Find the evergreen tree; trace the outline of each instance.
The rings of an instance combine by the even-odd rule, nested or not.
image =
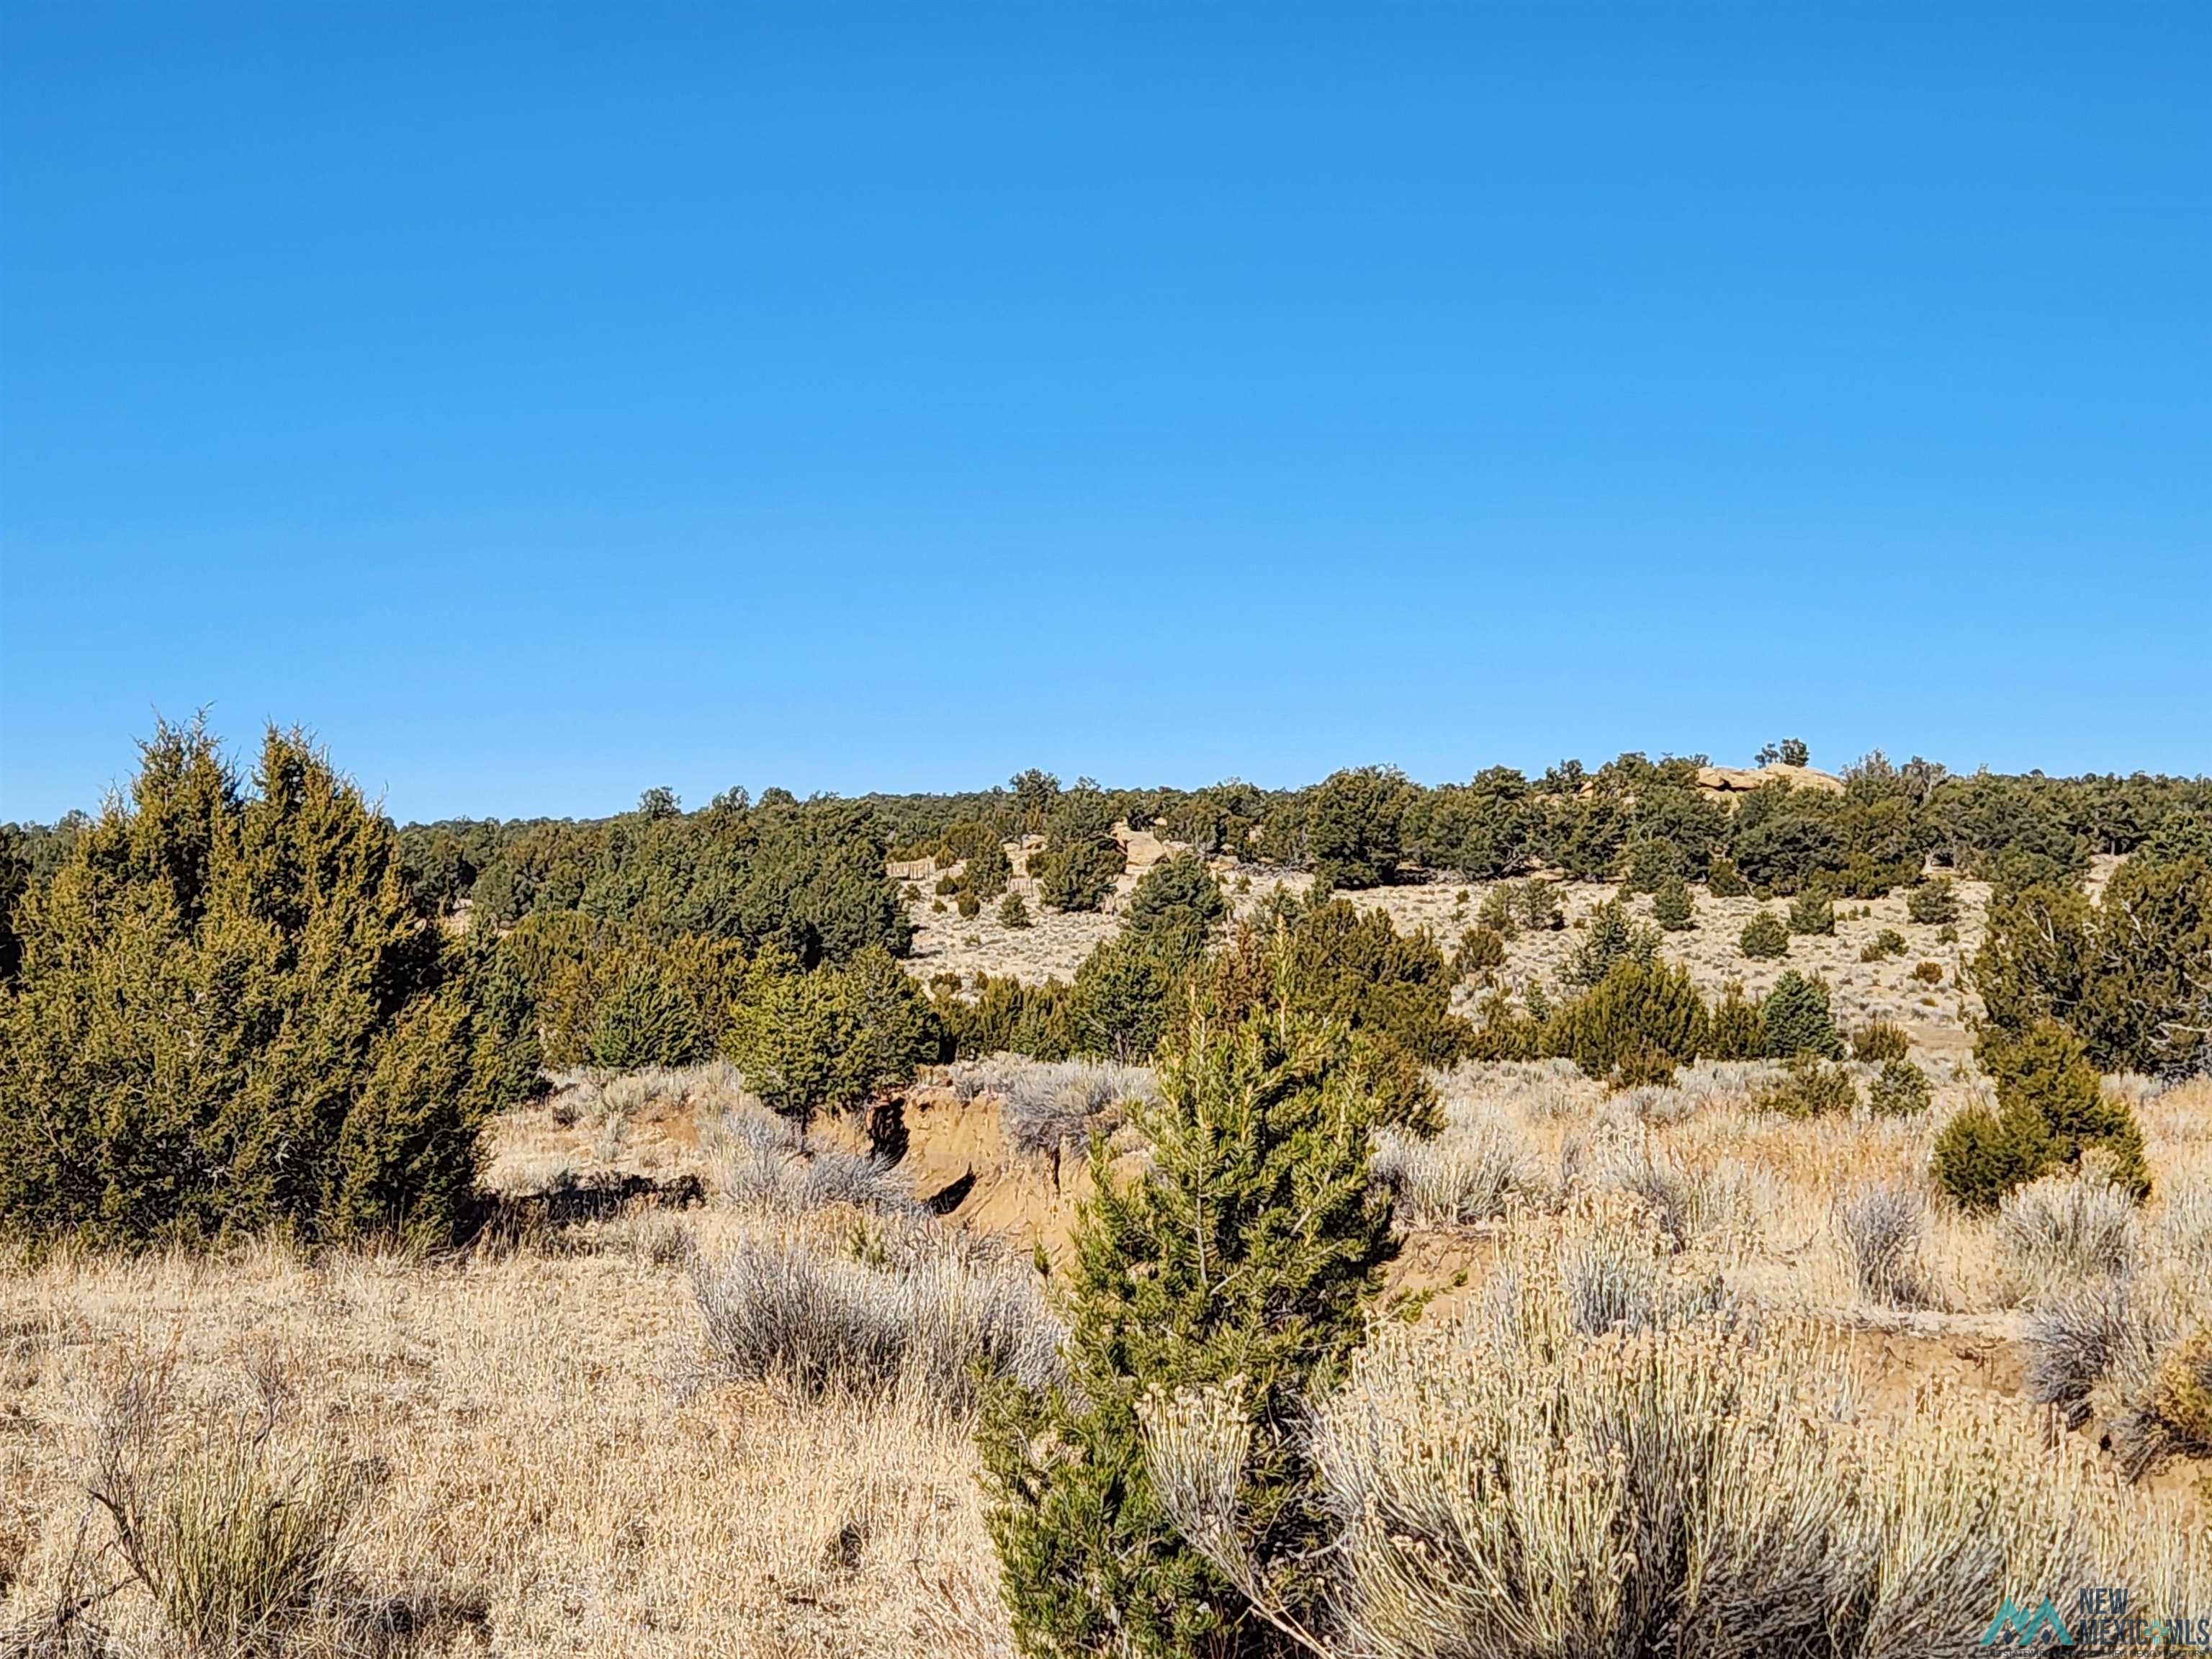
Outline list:
[[[1160,1102],[1141,1117],[1155,1154],[1151,1170],[1132,1185],[1117,1188],[1103,1146],[1093,1149],[1097,1194],[1079,1221],[1068,1304],[1070,1381],[1041,1396],[1002,1390],[988,1410],[981,1438],[994,1499],[990,1522],[1018,1645],[1037,1659],[1091,1659],[1097,1654],[1238,1659],[1285,1651],[1284,1639],[1175,1531],[1146,1469],[1138,1406],[1147,1393],[1239,1381],[1255,1427],[1238,1505],[1253,1524],[1257,1557],[1270,1563],[1305,1563],[1328,1533],[1297,1431],[1306,1400],[1349,1358],[1394,1249],[1388,1204],[1367,1174],[1372,1115],[1360,1060],[1343,1024],[1314,1018],[1277,994],[1231,1024],[1197,994],[1160,1069]],[[1269,1599],[1293,1609],[1309,1607],[1317,1588],[1306,1565],[1273,1569]]]
[[[1833,935],[1836,928],[1836,917],[1832,902],[1825,890],[1812,889],[1802,893],[1791,905],[1787,921],[1790,933],[1798,935]]]
[[[1204,856],[1188,851],[1155,865],[1139,882],[1126,908],[1126,931],[1146,940],[1164,959],[1183,966],[1202,953],[1213,928],[1228,913],[1228,904]]]
[[[1150,1058],[1164,1030],[1180,965],[1165,956],[1146,937],[1125,933],[1101,942],[1079,965],[1074,979],[1072,1008],[1076,1043],[1079,1051],[1128,1063]]]
[[[1785,1060],[1805,1054],[1832,1060],[1842,1057],[1843,1043],[1832,1024],[1830,997],[1826,983],[1817,978],[1808,978],[1792,969],[1784,973],[1760,1007],[1768,1056]]]
[[[477,1125],[512,1073],[479,1068],[476,1020],[463,994],[463,963],[406,887],[396,831],[301,733],[269,731],[249,793],[198,722],[157,727],[131,790],[83,832],[51,885],[24,905],[21,981],[0,1018],[0,1223],[30,1236],[128,1243],[288,1227],[317,1238],[374,1231],[448,1236],[464,1222],[476,1168]]]
[[[1368,767],[1337,771],[1314,789],[1308,809],[1306,828],[1308,851],[1318,890],[1367,889],[1386,884],[1395,877],[1401,860],[1404,818],[1415,791],[1401,772],[1390,768]]]
[[[1686,883],[1679,875],[1668,877],[1659,886],[1654,896],[1653,914],[1661,927],[1668,932],[1681,932],[1696,928],[1695,907]]]
[[[1670,1074],[1674,1065],[1692,1063],[1711,1042],[1710,1017],[1686,969],[1666,963],[1624,957],[1591,989],[1559,1010],[1553,1020],[1552,1041],[1588,1075],[1602,1079],[1625,1069],[1643,1076]]]
[[[1561,975],[1565,984],[1589,988],[1601,982],[1615,964],[1626,959],[1648,963],[1656,957],[1657,936],[1652,930],[1634,925],[1621,901],[1615,898],[1595,908],[1585,921],[1583,938],[1572,951]]]
[[[752,1091],[772,1109],[803,1120],[822,1108],[851,1109],[865,1104],[878,1090],[908,1081],[919,1064],[936,1060],[942,1055],[945,1031],[918,983],[880,946],[862,951],[845,967],[800,971],[790,958],[772,953],[754,963],[745,989],[729,1008],[725,1047]]]
[[[1110,805],[1098,787],[1085,780],[1060,797],[1052,815],[1046,847],[1030,859],[1029,871],[1037,878],[1039,896],[1046,903],[1063,912],[1098,910],[1126,866],[1126,853],[1115,836]]]
[[[1761,909],[1746,924],[1739,936],[1740,949],[1745,957],[1754,959],[1775,959],[1788,954],[1790,935],[1781,919],[1771,911]]]

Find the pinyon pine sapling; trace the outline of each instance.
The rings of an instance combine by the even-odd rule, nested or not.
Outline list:
[[[1960,913],[1954,884],[1949,878],[1932,878],[1909,889],[1905,896],[1908,918],[1916,924],[1936,926],[1955,923]]]
[[[1828,988],[1819,978],[1807,978],[1793,969],[1785,971],[1760,1006],[1769,1057],[1788,1060],[1802,1054],[1832,1060],[1843,1057],[1844,1045],[1833,1025]]]
[[[1770,911],[1761,910],[1741,930],[1739,941],[1742,955],[1752,959],[1775,959],[1786,956],[1789,947],[1789,933],[1781,920]]]
[[[1158,1104],[1137,1109],[1155,1154],[1152,1169],[1133,1183],[1116,1183],[1103,1146],[1093,1146],[1095,1195],[1079,1218],[1067,1297],[1069,1382],[1036,1393],[1002,1386],[993,1394],[980,1437],[994,1498],[990,1523],[1018,1646],[1036,1659],[1090,1659],[1104,1652],[1154,1659],[1251,1659],[1291,1651],[1288,1639],[1177,1534],[1147,1470],[1140,1407],[1189,1388],[1234,1387],[1251,1432],[1237,1494],[1261,1559],[1273,1563],[1264,1590],[1269,1608],[1310,1609],[1320,1589],[1315,1556],[1329,1533],[1301,1437],[1310,1404],[1351,1358],[1394,1249],[1388,1198],[1369,1175],[1371,1112],[1354,1048],[1342,1024],[1308,1017],[1279,995],[1225,1024],[1194,994],[1160,1066]]]
[[[1837,918],[1832,901],[1826,892],[1816,889],[1808,890],[1798,896],[1790,907],[1788,921],[1789,931],[1794,935],[1832,935],[1835,933]]]
[[[1586,918],[1583,938],[1575,947],[1561,975],[1565,984],[1588,988],[1600,983],[1616,963],[1626,959],[1650,963],[1656,954],[1657,937],[1653,930],[1635,925],[1621,901],[1615,899],[1596,906]]]
[[[1902,1058],[1887,1060],[1869,1091],[1869,1107],[1875,1115],[1886,1116],[1911,1116],[1925,1112],[1933,1102],[1933,1087],[1924,1071]]]

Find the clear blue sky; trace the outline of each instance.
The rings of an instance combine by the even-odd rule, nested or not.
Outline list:
[[[1118,782],[1305,781],[1340,763],[1392,760],[1427,781],[1630,747],[1738,758],[1787,733],[1835,764],[1870,746],[2008,769],[2212,769],[2212,6],[1212,4],[141,6],[11,1],[0,12],[0,817],[50,817],[125,775],[152,716],[198,708],[246,745],[265,718],[309,723],[399,817],[608,811],[665,782],[696,805],[718,787],[980,787],[1030,763]]]

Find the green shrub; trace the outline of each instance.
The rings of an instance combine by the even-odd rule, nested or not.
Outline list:
[[[1994,1028],[2016,1036],[2043,1018],[2060,1018],[2081,1038],[2096,1068],[2179,1078],[2212,1067],[2212,862],[2194,855],[2164,863],[2131,858],[2118,867],[2094,905],[2075,887],[2037,886],[1992,896],[1986,940],[1973,961],[1973,980]]]
[[[1877,1019],[1862,1027],[1852,1035],[1851,1044],[1853,1057],[1861,1062],[1875,1064],[1905,1059],[1909,1052],[1910,1040],[1902,1028],[1892,1022]]]
[[[1462,978],[1481,975],[1504,966],[1507,957],[1505,940],[1496,930],[1479,925],[1464,930],[1452,963],[1454,973]]]
[[[471,1211],[479,1128],[506,1068],[478,1075],[476,1019],[465,1000],[465,961],[405,886],[397,833],[301,732],[267,732],[250,793],[202,726],[157,727],[129,790],[72,838],[51,881],[26,891],[15,908],[21,958],[14,990],[0,995],[0,1228],[35,1239],[131,1244],[291,1227],[311,1239],[391,1233],[450,1237]]]
[[[1510,994],[1501,986],[1482,1000],[1468,1049],[1470,1058],[1486,1061],[1529,1060],[1541,1057],[1545,1048],[1547,1017],[1516,1006]]]
[[[1089,954],[1076,973],[1071,1008],[1077,1051],[1127,1063],[1149,1060],[1167,1024],[1170,996],[1177,981],[1178,966],[1150,945],[1143,937],[1123,933],[1103,941]]]
[[[1005,894],[1012,873],[1011,860],[994,836],[984,840],[967,855],[963,872],[963,884],[979,900],[987,901]]]
[[[1754,1098],[1754,1108],[1801,1119],[1850,1113],[1857,1103],[1856,1088],[1849,1073],[1839,1065],[1825,1064],[1814,1053],[1802,1052],[1793,1058],[1784,1078],[1763,1088]]]
[[[1883,928],[1861,951],[1860,961],[1871,963],[1904,955],[1906,950],[1906,941],[1895,929]]]
[[[1029,986],[1010,976],[979,975],[972,997],[964,998],[951,989],[933,994],[931,1006],[952,1058],[972,1059],[1002,1053],[1014,1053],[1047,1060],[1067,1060],[1075,1050],[1072,986],[1059,979]]]
[[[2093,1152],[2106,1178],[2140,1200],[2148,1196],[2150,1184],[2140,1128],[2125,1102],[2104,1094],[2100,1079],[2081,1038],[2057,1022],[2045,1020],[2014,1037],[1990,1029],[1977,1045],[1977,1059],[1991,1078],[2001,1106],[2014,1105],[2034,1113],[2045,1127],[2052,1165],[2073,1167]]]
[[[1760,1006],[1770,1058],[1790,1059],[1806,1054],[1829,1059],[1841,1058],[1844,1048],[1832,1021],[1829,992],[1824,981],[1799,975],[1795,969],[1785,971]]]
[[[1515,888],[1515,904],[1522,926],[1531,931],[1557,931],[1565,926],[1564,911],[1556,889],[1550,882],[1532,877]]]
[[[2050,1164],[2047,1131],[2033,1111],[2009,1107],[1996,1112],[1978,1104],[1960,1111],[1948,1121],[1936,1137],[1931,1170],[1936,1183],[1959,1204],[1970,1210],[1993,1211],[2005,1194],[2034,1180]]]
[[[1922,961],[1914,967],[1911,976],[1917,981],[1931,987],[1942,985],[1944,976],[1944,969],[1941,963],[1931,961]]]
[[[961,883],[957,877],[948,874],[939,878],[934,885],[934,894],[939,897],[952,897],[962,890]]]
[[[1916,924],[1936,926],[1955,923],[1960,918],[1960,906],[1954,881],[1942,877],[1927,879],[1910,888],[1905,896],[1908,918]]]
[[[1869,1107],[1875,1115],[1889,1116],[1917,1115],[1929,1109],[1933,1099],[1933,1086],[1926,1073],[1902,1057],[1887,1060],[1869,1091]]]
[[[1957,1115],[1937,1138],[1934,1172],[1939,1182],[1961,1206],[1990,1209],[2008,1193],[2054,1170],[2090,1164],[2105,1178],[2140,1200],[2148,1196],[2151,1185],[2139,1126],[2125,1103],[2106,1097],[2081,1039],[2053,1021],[2042,1020],[2016,1036],[1985,1028],[1976,1055],[1995,1085],[1998,1109],[1976,1107]]]
[[[981,901],[975,893],[963,886],[955,897],[955,908],[957,914],[964,920],[972,920],[979,915],[981,908]]]
[[[1565,834],[1554,836],[1551,849],[1555,862],[1570,880],[1589,883],[1611,881],[1617,874],[1631,823],[1625,805],[1615,798],[1601,795],[1578,800],[1562,824]]]
[[[1233,1385],[1249,1431],[1232,1497],[1273,1560],[1260,1591],[1270,1606],[1313,1617],[1321,1586],[1315,1560],[1334,1527],[1319,1500],[1302,1432],[1311,1407],[1360,1343],[1394,1249],[1389,1205],[1368,1171],[1373,1118],[1358,1058],[1343,1027],[1272,1000],[1233,1021],[1201,1011],[1178,1034],[1160,1068],[1158,1105],[1139,1110],[1154,1154],[1150,1170],[1132,1184],[1110,1175],[1103,1146],[1094,1148],[1095,1195],[1079,1213],[1068,1287],[1068,1382],[1038,1390],[1002,1386],[990,1395],[981,1437],[1005,1600],[1018,1647],[1036,1655],[1255,1656],[1279,1650],[1270,1627],[1198,1550],[1179,1538],[1148,1470],[1140,1407],[1185,1389]]]
[[[1800,894],[1790,907],[1788,920],[1789,931],[1796,936],[1833,935],[1836,928],[1836,915],[1832,902],[1826,891],[1809,890]]]
[[[1062,912],[1097,911],[1126,866],[1126,857],[1118,842],[1109,836],[1075,838],[1048,848],[1032,857],[1030,868],[1037,879],[1039,896],[1044,902]]]
[[[1516,902],[1516,890],[1511,884],[1501,884],[1488,890],[1477,910],[1476,918],[1478,924],[1498,934],[1502,939],[1510,939],[1516,934],[1522,924]]]
[[[1656,957],[1658,941],[1656,933],[1634,923],[1621,900],[1613,899],[1595,907],[1585,920],[1583,934],[1560,975],[1565,984],[1591,988],[1602,981],[1616,963],[1625,960],[1650,962]]]
[[[1125,929],[1164,960],[1180,965],[1194,960],[1203,951],[1216,926],[1228,915],[1229,905],[1203,854],[1188,851],[1156,864],[1137,884],[1125,912]]]
[[[768,955],[755,964],[744,994],[730,1009],[726,1048],[753,1092],[772,1109],[803,1121],[822,1109],[851,1109],[865,1104],[878,1089],[909,1080],[918,1065],[939,1060],[945,1047],[943,1030],[920,987],[889,954],[878,949],[860,953],[848,965],[802,971],[787,957]]]
[[[1707,880],[1708,890],[1716,897],[1727,898],[1744,896],[1750,893],[1750,885],[1733,860],[1724,856],[1717,856],[1711,861]]]
[[[1323,890],[1366,889],[1385,884],[1395,878],[1401,862],[1402,830],[1407,810],[1414,793],[1402,774],[1390,768],[1369,767],[1337,771],[1314,789],[1308,806],[1305,827],[1308,854],[1317,884]]]
[[[1764,1058],[1767,1053],[1767,1034],[1759,1006],[1746,1000],[1741,983],[1731,981],[1725,986],[1723,999],[1711,1009],[1706,1052],[1714,1059],[1741,1061]]]
[[[998,832],[978,818],[964,818],[951,823],[944,832],[936,854],[939,868],[953,862],[964,862],[971,866],[976,859],[985,857],[994,848],[1002,859],[1006,856]],[[1011,875],[1010,862],[1006,873]]]
[[[1669,880],[1680,881],[1687,862],[1680,850],[1669,841],[1645,837],[1630,842],[1622,855],[1622,889],[1628,893],[1655,893]]]
[[[1007,892],[999,908],[999,918],[1002,925],[1009,929],[1020,930],[1032,927],[1034,923],[1027,905],[1019,894]]]
[[[1780,919],[1770,911],[1761,910],[1747,923],[1739,936],[1740,949],[1746,957],[1754,959],[1774,959],[1787,956],[1790,934]]]
[[[1457,980],[1434,938],[1426,933],[1401,935],[1381,911],[1364,911],[1339,898],[1307,908],[1294,905],[1248,921],[1232,930],[1223,948],[1204,963],[1200,975],[1214,1005],[1238,1020],[1251,1008],[1282,1000],[1303,1012],[1341,1020],[1369,1049],[1370,1066],[1383,1079],[1406,1089],[1376,1115],[1431,1133],[1442,1125],[1433,1090],[1419,1077],[1421,1066],[1445,1066],[1470,1052],[1474,1030],[1449,1007]],[[1393,1048],[1403,1054],[1404,1066],[1388,1057]]]
[[[626,974],[595,1006],[587,1044],[595,1066],[625,1072],[651,1066],[685,1066],[703,1059],[712,1052],[713,1040],[698,1008],[686,994],[652,967],[642,963]]]
[[[1661,927],[1670,932],[1686,931],[1696,927],[1695,908],[1687,884],[1678,874],[1668,878],[1661,884],[1654,896],[1653,915]]]
[[[1778,780],[1743,797],[1730,822],[1731,853],[1744,877],[1756,889],[1792,894],[1843,869],[1850,855],[1839,819],[1842,806],[1832,795],[1808,789],[1793,789]]]
[[[1643,1080],[1660,1080],[1656,1073],[1695,1060],[1708,1043],[1708,1014],[1686,969],[1663,963],[1626,958],[1617,962],[1599,984],[1557,1011],[1547,1037],[1553,1049],[1571,1057],[1584,1074],[1604,1079],[1627,1067]]]

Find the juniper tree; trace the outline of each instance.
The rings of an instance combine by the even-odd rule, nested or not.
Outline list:
[[[1553,1042],[1588,1075],[1603,1079],[1626,1067],[1648,1076],[1671,1073],[1674,1065],[1693,1062],[1711,1042],[1710,1017],[1686,969],[1663,962],[1624,957],[1593,988],[1560,1009],[1552,1021]]]
[[[1746,924],[1739,936],[1740,949],[1745,957],[1754,959],[1773,959],[1784,957],[1788,953],[1790,934],[1781,919],[1771,911],[1761,909]]]
[[[1072,1009],[1076,1043],[1081,1052],[1125,1062],[1148,1060],[1163,1034],[1169,1012],[1169,1002],[1181,967],[1145,936],[1126,933],[1102,941],[1079,965],[1074,978]]]
[[[871,948],[859,952],[847,966],[801,971],[790,957],[769,952],[753,964],[744,991],[728,1008],[724,1047],[745,1076],[748,1086],[774,1110],[804,1120],[822,1108],[854,1108],[866,1103],[877,1090],[909,1080],[918,1065],[941,1057],[945,1033],[918,983],[883,949]]]
[[[113,799],[78,839],[50,886],[23,906],[21,975],[0,1018],[0,1225],[45,1240],[67,1235],[120,1244],[287,1227],[311,1238],[398,1232],[447,1237],[464,1219],[476,1169],[477,1126],[512,1071],[477,1066],[478,1038],[458,956],[406,887],[396,831],[301,733],[269,731],[249,789],[199,723],[156,728],[127,797]]]
[[[1314,789],[1309,805],[1305,830],[1309,855],[1320,890],[1364,889],[1387,884],[1395,877],[1401,857],[1403,822],[1415,789],[1396,769],[1373,766],[1337,771]]]
[[[1181,965],[1196,958],[1204,949],[1212,928],[1228,914],[1228,904],[1204,856],[1188,851],[1157,864],[1138,883],[1126,910],[1126,930],[1146,939],[1166,958]]]
[[[1977,1044],[1977,1059],[1993,1081],[1997,1109],[1973,1106],[1954,1116],[1940,1133],[1935,1149],[1934,1174],[1948,1192],[1968,1207],[1993,1207],[2006,1193],[2054,1169],[2079,1166],[2088,1153],[2106,1176],[2140,1201],[2149,1194],[2151,1184],[2140,1127],[2125,1102],[2106,1096],[2081,1039],[2054,1021],[2044,1019],[2015,1036],[1985,1027]]]
[[[1948,925],[1959,921],[1960,907],[1954,884],[1949,878],[1936,876],[1909,888],[1906,896],[1907,917],[1915,923],[1933,926]]]
[[[989,1404],[981,1437],[994,1500],[990,1520],[1018,1645],[1036,1659],[1090,1659],[1097,1654],[1247,1659],[1285,1651],[1285,1640],[1174,1528],[1146,1471],[1139,1410],[1147,1393],[1237,1382],[1254,1429],[1238,1497],[1261,1561],[1307,1562],[1328,1530],[1297,1431],[1307,1401],[1349,1358],[1393,1253],[1388,1201],[1368,1177],[1371,1107],[1356,1048],[1342,1024],[1316,1018],[1279,994],[1228,1023],[1203,993],[1194,993],[1160,1069],[1160,1102],[1139,1115],[1153,1146],[1152,1167],[1133,1183],[1118,1184],[1102,1145],[1092,1151],[1096,1194],[1079,1219],[1066,1307],[1070,1325],[1068,1382],[1041,1395],[1002,1389]],[[1308,1608],[1318,1590],[1307,1565],[1275,1568],[1265,1589],[1272,1606]]]
[[[982,902],[1005,894],[1012,872],[1011,861],[1002,845],[994,837],[983,841],[966,859],[963,874],[965,887]]]
[[[1823,890],[1813,889],[1800,894],[1790,907],[1787,925],[1790,933],[1799,935],[1833,935],[1836,928],[1836,915],[1832,898]]]

